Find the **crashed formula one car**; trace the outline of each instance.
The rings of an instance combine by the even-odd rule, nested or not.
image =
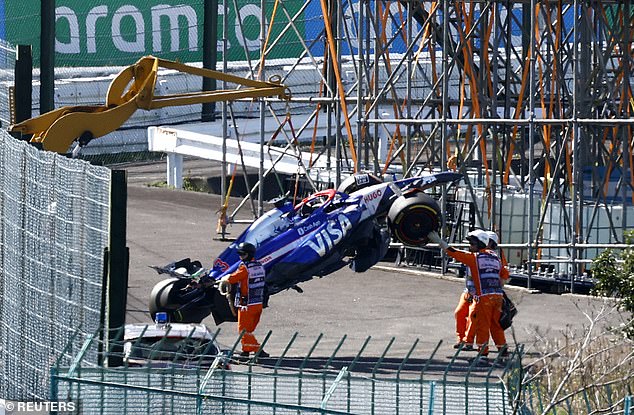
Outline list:
[[[443,172],[385,183],[371,174],[356,174],[343,181],[338,190],[330,189],[313,194],[294,206],[290,201],[278,200],[274,208],[256,220],[226,249],[215,260],[210,270],[204,269],[199,261],[182,260],[157,269],[161,273],[168,273],[173,277],[157,283],[150,294],[150,315],[160,311],[169,313],[171,321],[197,323],[212,313],[216,324],[236,320],[231,293],[221,293],[216,282],[237,269],[240,263],[235,247],[242,242],[248,242],[257,247],[256,257],[266,269],[265,306],[270,296],[290,288],[301,291],[297,284],[318,277],[323,277],[348,265],[356,272],[364,272],[383,258],[387,252],[392,234],[398,240],[407,245],[419,245],[427,243],[427,233],[440,227],[440,208],[437,201],[422,191],[435,186],[457,182],[463,176],[452,172]]]

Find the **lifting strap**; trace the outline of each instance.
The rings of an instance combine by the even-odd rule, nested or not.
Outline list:
[[[233,164],[232,174],[229,183],[226,195],[222,205],[219,211],[218,210],[219,216],[216,231],[218,234],[223,233],[224,235],[224,230],[228,224],[227,211],[229,204],[230,197],[235,178],[236,173],[237,169],[237,164]],[[222,175],[226,174],[223,170]]]

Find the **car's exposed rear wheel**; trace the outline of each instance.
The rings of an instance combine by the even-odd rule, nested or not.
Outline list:
[[[392,205],[388,214],[388,220],[389,226],[394,236],[403,243],[409,245],[425,245],[428,241],[427,236],[429,232],[438,230],[440,225],[440,207],[437,202],[430,196],[420,192],[400,196]]]
[[[150,316],[154,319],[157,312],[167,312],[169,317],[169,321],[183,323],[199,323],[211,313],[211,307],[191,301],[192,299],[183,296],[183,290],[187,285],[189,281],[185,279],[174,278],[170,278],[158,282],[153,288],[150,295],[149,304],[149,310]]]

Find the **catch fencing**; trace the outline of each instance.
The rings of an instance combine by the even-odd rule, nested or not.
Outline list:
[[[28,144],[14,139],[5,132],[0,132],[0,352],[3,361],[0,367],[0,398],[28,401],[47,400],[49,396],[49,369],[56,359],[63,363],[77,351],[78,344],[69,340],[76,331],[90,333],[100,327],[102,316],[102,285],[104,265],[104,250],[108,242],[111,171],[106,168],[93,166],[84,161],[69,159],[54,153],[40,151]],[[86,355],[87,360],[96,362],[96,352]]]
[[[516,345],[508,358],[502,359],[494,353],[487,360],[472,352],[456,350],[452,356],[443,356],[441,351],[447,349],[440,341],[430,355],[417,351],[417,339],[406,354],[400,356],[389,352],[390,346],[372,353],[366,353],[369,337],[357,353],[337,356],[348,336],[343,336],[330,356],[314,352],[323,335],[318,336],[308,352],[301,356],[291,356],[290,350],[299,333],[293,336],[280,355],[244,362],[234,357],[240,343],[239,337],[231,348],[214,355],[196,355],[187,350],[186,341],[175,351],[160,347],[165,338],[151,338],[146,353],[152,364],[140,363],[134,353],[124,352],[140,346],[138,340],[129,340],[131,347],[115,348],[122,335],[121,329],[108,349],[101,341],[99,331],[89,335],[78,333],[77,338],[82,338],[83,346],[70,363],[60,361],[51,368],[51,400],[73,404],[79,413],[117,414],[122,413],[198,414],[213,413],[245,415],[256,414],[388,414],[411,415],[538,414],[616,413],[634,415],[632,395],[617,384],[596,384],[573,393],[567,391],[555,399],[544,382],[526,371],[522,363],[525,353],[522,345]],[[123,357],[123,365],[115,367],[99,366],[87,359],[92,350],[105,351],[104,357],[116,355]],[[211,341],[219,337],[221,329],[217,329]],[[273,335],[269,332],[262,345]]]
[[[16,48],[12,45],[0,39],[0,122],[2,127],[6,127],[12,123],[11,116],[10,103],[13,101],[11,96],[15,78],[14,70],[16,57]]]
[[[138,368],[119,369],[95,369],[82,371],[79,378],[60,376],[58,401],[76,401],[82,413],[99,413],[108,414],[148,412],[170,414],[196,413],[249,414],[296,414],[311,413],[334,414],[487,414],[512,414],[505,389],[499,381],[490,384],[482,383],[439,382],[431,380],[385,379],[366,377],[343,370],[338,374],[265,372],[234,370],[219,370],[209,375],[192,369],[159,369],[151,371]],[[465,398],[468,387],[471,398],[467,402]]]
[[[345,340],[345,335],[330,356],[313,353],[320,340],[320,335],[309,352],[301,357],[287,355],[297,334],[289,342],[281,355],[238,363],[233,354],[239,346],[239,338],[231,349],[223,351],[213,362],[183,360],[183,354],[160,352],[160,361],[152,360],[154,367],[142,366],[132,367],[124,351],[123,366],[115,367],[96,366],[85,360],[84,352],[93,349],[109,350],[100,345],[99,333],[84,337],[84,346],[69,365],[56,364],[51,370],[53,399],[59,402],[73,402],[84,413],[116,414],[121,413],[151,413],[180,414],[184,413],[261,414],[502,414],[513,414],[512,404],[521,378],[521,344],[507,360],[496,357],[484,359],[472,352],[456,351],[451,357],[439,356],[441,341],[430,355],[417,351],[417,339],[405,356],[389,354],[390,345],[376,355],[364,354],[369,338],[356,355],[341,357],[335,356]],[[161,339],[152,338],[154,347],[161,344]],[[216,361],[230,362],[228,368]],[[272,335],[270,331],[262,346]],[[131,344],[129,350],[138,347]],[[214,338],[221,332],[218,328]],[[115,353],[111,347],[108,354]]]

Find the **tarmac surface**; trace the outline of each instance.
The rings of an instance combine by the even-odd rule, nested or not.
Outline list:
[[[430,356],[441,340],[436,356],[442,360],[454,355],[455,329],[453,312],[463,287],[462,280],[449,274],[445,276],[434,273],[389,268],[390,262],[382,264],[360,275],[346,268],[323,278],[317,278],[302,284],[303,294],[288,290],[271,297],[269,307],[264,311],[255,335],[262,342],[271,330],[265,349],[273,356],[285,355],[301,358],[308,355],[327,358],[332,355],[353,357],[363,350],[363,356],[379,357],[384,353],[395,358],[403,358],[411,351],[411,356],[423,359]],[[128,173],[127,238],[130,255],[129,288],[127,300],[127,322],[150,322],[147,305],[149,292],[154,284],[163,278],[148,266],[162,265],[187,257],[200,260],[207,268],[228,243],[216,239],[217,212],[221,203],[219,195],[147,186],[165,179],[165,163],[158,162],[124,167]],[[589,321],[584,313],[593,313],[603,304],[603,300],[591,297],[537,293],[518,287],[508,287],[507,292],[519,309],[512,328],[505,333],[512,348],[521,342],[529,353],[540,336],[560,336],[563,331],[579,329]],[[222,323],[219,338],[221,345],[232,347],[237,337],[236,323]],[[206,175],[214,167],[206,162],[192,162],[187,175]],[[238,236],[245,225],[234,225],[229,228],[232,237]],[[251,213],[246,207],[238,217],[248,219]],[[208,317],[204,322],[215,332],[213,320]],[[231,206],[235,206],[240,199],[231,199]]]

